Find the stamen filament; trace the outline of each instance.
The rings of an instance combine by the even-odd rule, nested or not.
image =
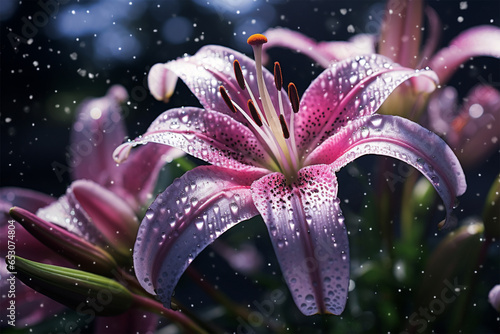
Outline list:
[[[296,114],[292,112],[290,116],[290,143],[289,147],[291,148],[292,153],[295,158],[296,159],[292,159],[298,163],[299,159],[297,149],[296,142],[294,134],[294,114]],[[298,169],[299,169],[298,166],[295,166],[296,164],[293,165]]]
[[[251,89],[243,75],[244,84],[249,88],[247,90],[251,99],[253,106],[256,110],[260,120],[263,124],[262,128],[267,135],[262,137],[274,156],[275,157],[281,156],[283,160],[285,156],[284,151],[285,149],[274,134],[276,133],[270,126],[259,106]],[[249,118],[243,110],[237,105],[235,106],[244,114],[247,119]],[[285,170],[281,163],[278,161],[276,162],[280,164],[281,170]]]
[[[270,155],[272,163],[272,167],[277,168],[281,167],[281,164],[273,157],[277,157],[280,151],[276,144],[277,143],[273,140],[273,136],[271,136],[262,130],[248,114],[237,104],[231,101],[236,109],[242,114],[252,127],[256,130],[258,134],[264,140],[264,144],[266,144],[270,151]]]
[[[259,93],[264,110],[264,117],[271,128],[273,133],[277,133],[281,127],[279,123],[278,116],[270,99],[270,97],[263,80],[262,65],[262,44],[257,44],[254,40],[250,41],[253,35],[248,39],[248,43],[252,46],[254,52],[254,56],[256,64],[256,72],[257,82]],[[286,146],[283,140],[278,137],[277,139],[283,150]]]

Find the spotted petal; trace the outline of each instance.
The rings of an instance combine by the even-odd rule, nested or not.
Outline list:
[[[181,178],[177,179],[153,202],[141,224],[134,249],[134,267],[139,281],[146,291],[157,295],[166,306],[170,307],[171,296],[179,279],[192,260],[210,243],[235,224],[258,214],[253,203],[250,191],[250,185],[257,178],[263,176],[262,172],[254,170],[248,170],[243,172],[211,166],[200,166],[184,174]]]
[[[375,115],[361,118],[349,124],[317,148],[306,160],[305,164],[330,164],[337,170],[360,156],[368,154],[375,154],[389,156],[399,159],[414,167],[430,180],[432,184],[441,197],[447,210],[447,223],[453,222],[452,211],[456,204],[456,197],[464,193],[466,188],[465,176],[458,160],[452,151],[442,139],[432,132],[409,120],[395,116],[383,115]]]
[[[477,26],[469,29],[463,32],[450,42],[449,46],[439,51],[431,60],[429,66],[437,73],[441,83],[446,83],[458,67],[472,57],[479,56],[490,56],[500,58],[500,43],[494,41],[500,41],[500,28],[492,26]]]
[[[240,113],[233,114],[229,109],[220,95],[218,89],[220,85],[224,86],[233,101],[241,107],[246,109],[247,102],[250,98],[248,87],[256,97],[258,92],[256,70],[254,61],[246,56],[233,50],[224,47],[211,45],[202,47],[195,55],[153,66],[149,83],[151,91],[161,91],[168,87],[168,91],[172,91],[172,77],[179,77],[192,91],[205,109],[218,111],[229,115],[242,123],[248,123]],[[241,91],[234,77],[233,66],[234,59],[239,61],[248,84],[247,90]],[[268,87],[274,87],[274,76],[264,67],[263,72],[265,82]],[[284,112],[287,119],[291,111],[290,103],[283,103]],[[277,111],[279,106],[277,94],[271,94],[271,99]],[[281,93],[283,101],[289,100],[284,89]]]
[[[370,115],[376,112],[381,105],[394,89],[405,81],[411,78],[422,76],[419,81],[434,84],[438,80],[433,72],[425,70],[419,71],[399,66],[383,56],[373,55],[365,57],[360,57],[336,63],[324,71],[309,87],[305,92],[301,101],[300,110],[295,120],[295,130],[297,142],[301,151],[311,150],[320,144],[350,121],[366,115]]]
[[[192,107],[167,110],[153,122],[144,135],[136,139],[135,143],[145,144],[151,142],[172,146],[180,149],[191,155],[215,165],[228,168],[241,169],[259,165],[270,159],[262,145],[251,131],[246,127],[225,114],[214,111],[204,110]],[[134,142],[124,144],[116,149],[115,156],[118,162],[123,159],[123,151],[130,147]]]
[[[252,186],[252,194],[254,201],[268,228],[272,242],[284,276],[296,304],[305,315],[311,315],[317,313],[327,313],[340,314],[344,309],[347,297],[349,278],[349,254],[347,233],[337,197],[337,181],[332,167],[325,165],[317,165],[303,168],[299,172],[297,181],[288,186],[284,177],[281,173],[270,174],[256,181]]]

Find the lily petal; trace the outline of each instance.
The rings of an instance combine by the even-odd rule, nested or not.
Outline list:
[[[121,175],[122,177],[119,183],[112,185],[109,189],[114,193],[126,200],[132,208],[139,212],[143,209],[142,206],[148,204],[152,198],[152,194],[156,184],[160,170],[165,164],[183,155],[183,151],[164,145],[145,145],[134,150],[125,163],[121,164],[118,168],[122,168]]]
[[[167,110],[153,122],[146,133],[132,142],[126,143],[116,149],[115,154],[116,159],[120,162],[121,154],[128,146],[152,142],[172,146],[180,149],[191,155],[215,165],[228,168],[243,169],[249,166],[258,166],[258,161],[270,159],[262,145],[249,129],[225,114],[214,111],[204,110],[192,107]]]
[[[180,78],[189,88],[198,99],[203,107],[208,110],[213,110],[228,114],[243,124],[247,124],[245,118],[239,113],[233,114],[229,109],[220,95],[218,89],[220,85],[224,86],[233,101],[241,107],[245,108],[250,97],[248,87],[256,96],[258,92],[256,69],[254,60],[231,49],[219,46],[210,45],[201,48],[195,55],[182,58],[159,65],[153,67],[152,77],[149,81],[151,91],[159,91],[164,90],[163,86],[171,86],[172,76]],[[247,90],[242,91],[234,77],[233,63],[234,59],[239,61],[248,84]],[[263,68],[264,81],[268,87],[274,87],[274,76],[267,69]],[[279,110],[278,95],[271,94],[271,100],[276,110]],[[291,112],[291,106],[288,102],[283,105],[286,120]],[[284,89],[280,92],[283,101],[289,101]],[[165,78],[163,82],[159,78]],[[160,73],[163,69],[164,73]]]
[[[422,68],[426,67],[429,61],[432,54],[434,54],[438,44],[440,40],[442,31],[443,31],[441,22],[437,13],[432,7],[426,6],[425,13],[427,18],[428,24],[428,30],[429,30],[427,39],[424,44],[420,56],[420,60],[419,64],[416,68]]]
[[[158,100],[167,103],[174,92],[178,77],[173,72],[169,70],[162,64],[155,64],[150,70],[148,74],[148,86],[152,95]]]
[[[500,283],[499,285],[495,285],[490,291],[488,295],[488,300],[491,305],[496,311],[500,313]]]
[[[134,268],[139,281],[145,290],[152,294],[156,294],[166,307],[170,307],[171,296],[178,281],[185,270],[194,258],[208,245],[228,229],[239,222],[250,218],[258,214],[251,197],[250,185],[256,178],[261,177],[264,173],[252,169],[242,172],[211,166],[201,166],[185,173],[157,197],[147,212],[141,224],[134,249]]]
[[[404,66],[414,68],[418,60],[418,54],[422,32],[421,31],[422,24],[423,0],[402,0],[400,1],[387,1],[387,8],[383,24],[378,48],[378,52],[383,55]]]
[[[360,156],[368,154],[374,154],[390,156],[398,159],[414,167],[424,175],[432,184],[442,199],[447,211],[446,223],[453,223],[454,219],[451,214],[456,204],[456,197],[464,193],[466,188],[465,176],[458,160],[447,144],[433,132],[422,127],[418,124],[401,117],[385,115],[374,115],[353,121],[315,150],[306,160],[306,164],[332,163],[336,171]]]
[[[36,213],[40,218],[64,228],[70,232],[79,236],[94,244],[98,244],[101,235],[97,229],[93,225],[89,216],[80,206],[74,195],[68,188],[66,195],[61,196],[58,200],[45,207],[39,209]]]
[[[271,28],[264,33],[268,40],[263,46],[263,52],[264,61],[267,61],[267,55],[265,52],[269,49],[275,47],[282,47],[302,53],[312,59],[324,68],[328,67],[332,62],[345,59],[356,56],[365,54],[374,53],[375,37],[371,35],[365,34],[356,35],[347,42],[342,41],[334,42],[318,42],[299,32],[283,28]]]
[[[55,198],[50,196],[33,190],[21,188],[13,187],[4,187],[0,189],[0,213],[2,220],[2,226],[9,218],[9,209],[15,206],[19,206],[25,208],[29,211],[34,212],[40,208],[46,206],[55,201]]]
[[[317,165],[303,168],[299,172],[297,182],[287,186],[285,178],[281,173],[273,173],[262,178],[252,184],[252,195],[256,206],[267,225],[272,242],[284,276],[297,306],[306,316],[318,313],[328,313],[339,314],[343,311],[346,302],[349,282],[349,251],[347,233],[337,197],[337,180],[332,167],[325,165]]]
[[[439,51],[432,59],[428,66],[437,73],[441,84],[446,83],[458,67],[467,61],[472,57],[479,56],[490,56],[500,58],[500,43],[494,42],[500,40],[500,28],[492,26],[477,26],[469,29],[463,32],[450,42],[449,46]]]
[[[118,173],[116,165],[112,158],[112,154],[115,147],[122,143],[126,135],[125,127],[121,116],[119,104],[128,98],[128,94],[122,86],[112,86],[104,97],[89,99],[83,102],[79,107],[77,119],[73,126],[71,134],[71,166],[73,166],[73,179],[87,179],[92,180],[103,186],[108,186]]]
[[[377,55],[365,56],[336,63],[327,69],[316,79],[312,83],[305,92],[301,101],[300,110],[295,120],[295,128],[296,138],[299,148],[303,152],[311,150],[320,144],[347,123],[360,117],[375,113],[394,89],[406,80],[422,76],[421,80],[437,84],[437,78],[432,71],[425,70],[417,71],[412,69],[401,67],[385,57]]]

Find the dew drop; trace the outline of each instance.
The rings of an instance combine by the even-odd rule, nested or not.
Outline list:
[[[180,124],[176,121],[172,121],[170,124],[170,129],[178,129],[180,126]]]
[[[239,210],[239,208],[237,204],[233,202],[233,203],[230,204],[230,209],[232,213],[232,214],[237,215]]]
[[[146,218],[150,220],[154,218],[154,214],[155,215],[153,210],[148,210],[148,212],[146,214]]]
[[[361,130],[361,134],[362,138],[366,138],[368,137],[370,132],[368,128],[367,127],[363,127]]]

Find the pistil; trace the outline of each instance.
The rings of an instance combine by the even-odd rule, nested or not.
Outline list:
[[[296,177],[296,173],[301,168],[295,144],[294,131],[294,113],[299,112],[299,97],[295,86],[292,82],[288,86],[288,95],[292,110],[289,117],[290,127],[289,127],[284,111],[282,95],[283,81],[281,67],[279,63],[275,61],[274,68],[274,85],[276,89],[278,97],[278,111],[276,111],[271,99],[263,78],[262,61],[262,44],[267,42],[267,38],[259,34],[254,34],[247,41],[253,48],[256,66],[256,75],[258,91],[261,104],[260,106],[245,78],[239,60],[234,60],[233,65],[235,78],[240,89],[247,91],[250,97],[247,103],[247,108],[248,112],[232,101],[226,91],[222,86],[219,88],[221,96],[232,112],[240,111],[261,138],[264,145],[268,147],[274,166],[279,166],[277,170],[283,173],[291,184]]]

